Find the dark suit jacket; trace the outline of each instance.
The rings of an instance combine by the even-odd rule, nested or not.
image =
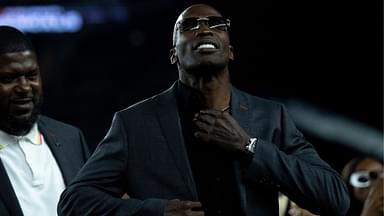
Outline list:
[[[89,155],[89,151],[81,131],[73,126],[60,122],[44,116],[40,116],[38,122],[38,127],[47,143],[60,168],[62,174],[66,185],[73,179],[85,162]],[[23,214],[18,202],[17,198],[2,162],[0,161],[0,216],[22,216]]]
[[[198,198],[181,131],[175,91],[177,87],[173,86],[165,92],[143,101],[115,114],[110,130],[73,182],[63,193],[58,207],[59,215],[128,215],[163,216],[164,207],[168,199],[198,200]],[[237,196],[243,210],[243,216],[278,215],[278,190],[282,191],[301,206],[328,215],[343,215],[349,207],[349,199],[346,187],[339,175],[319,157],[310,143],[306,142],[303,136],[295,127],[283,105],[253,96],[233,88],[231,99],[231,112],[233,116],[252,138],[257,136],[259,140],[255,149],[255,154],[250,166],[245,168],[237,164],[230,168],[235,169],[238,186],[238,194],[228,194],[228,196]],[[119,198],[125,192],[131,197],[127,201]]]

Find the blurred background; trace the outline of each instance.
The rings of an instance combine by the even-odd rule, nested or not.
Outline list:
[[[365,154],[383,158],[383,32],[382,1],[281,1],[269,0],[240,2],[235,1],[139,0],[119,0],[97,1],[43,0],[17,1],[0,0],[0,23],[15,26],[29,35],[37,50],[44,81],[45,99],[43,113],[54,118],[77,126],[83,130],[92,151],[106,133],[110,125],[114,112],[167,89],[177,78],[177,68],[169,63],[169,50],[172,45],[173,25],[180,12],[192,3],[208,3],[215,7],[231,20],[231,38],[236,60],[230,65],[232,81],[236,87],[255,95],[279,101],[285,104],[300,129],[313,144],[323,159],[339,171],[350,157]]]

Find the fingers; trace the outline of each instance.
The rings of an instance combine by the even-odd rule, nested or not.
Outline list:
[[[200,202],[192,201],[181,201],[182,204],[184,208],[182,209],[184,209],[187,216],[203,216],[205,215],[203,211],[201,210],[202,204]]]
[[[214,123],[218,117],[218,115],[214,115],[210,113],[202,113],[202,111],[198,112],[200,113],[196,113],[193,120],[195,121],[199,121],[204,122],[208,124],[214,124]]]
[[[194,125],[196,126],[196,130],[194,134],[195,137],[205,143],[210,143],[218,145],[220,149],[231,152],[231,151],[236,152],[244,150],[244,145],[246,144],[250,137],[239,124],[228,112],[210,109],[208,110],[202,110],[198,112],[195,116],[193,120]]]
[[[200,138],[203,133],[207,134],[207,135],[211,134],[211,133],[215,126],[218,118],[217,113],[218,115],[217,111],[213,110],[203,110],[198,113],[197,112],[193,120],[193,121],[196,126],[199,132],[195,133],[195,137]],[[209,141],[208,137],[204,136],[204,141]]]
[[[209,133],[213,130],[213,126],[215,125],[209,123],[205,121],[203,121],[199,119],[200,120],[194,120],[194,123],[198,130],[202,132]]]
[[[165,209],[165,214],[163,215],[170,216],[178,216],[182,215],[195,216],[204,216],[204,212],[201,210],[202,205],[200,202],[194,201],[181,201],[178,199],[174,199],[169,201]]]
[[[212,140],[212,136],[208,134],[201,132],[197,131],[199,132],[195,132],[194,135],[196,138],[201,140],[206,143],[208,143]]]
[[[193,120],[198,129],[209,134],[213,129],[215,127],[224,127],[226,126],[226,122],[225,118],[227,118],[227,117],[223,115],[229,115],[229,114],[222,111],[215,110],[209,109],[211,110],[200,110],[199,113],[196,113]]]
[[[203,216],[206,214],[202,211],[187,211],[186,214],[188,216]]]
[[[173,208],[171,209],[177,209],[184,210],[196,208],[201,208],[202,206],[200,202],[196,201],[182,201],[178,199],[173,199],[168,202],[168,206],[171,207]]]
[[[201,208],[202,206],[202,204],[200,202],[196,201],[180,201],[182,206],[186,209]]]
[[[217,119],[222,119],[226,117],[231,115],[226,111],[222,111],[211,109],[204,109],[206,110],[201,110],[197,113],[195,115],[195,119],[201,119],[202,121],[206,121],[210,123],[212,123]]]
[[[200,110],[199,113],[201,115],[206,115],[217,116],[222,114],[225,112],[213,109],[203,109],[205,110]]]

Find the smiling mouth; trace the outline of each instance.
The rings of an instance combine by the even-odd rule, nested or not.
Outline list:
[[[217,46],[215,44],[211,43],[200,43],[202,44],[198,44],[195,48],[195,50],[213,50],[217,49]]]
[[[18,99],[16,99],[9,101],[13,104],[23,104],[32,102],[34,100],[31,98],[22,98]]]
[[[33,99],[31,98],[22,98],[20,99],[11,100],[10,103],[10,104],[18,109],[30,109],[32,108],[34,103],[33,104]]]

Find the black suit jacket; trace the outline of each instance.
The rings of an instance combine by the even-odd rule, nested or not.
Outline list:
[[[60,122],[44,116],[40,116],[38,122],[38,127],[47,143],[60,168],[62,174],[66,185],[73,179],[85,162],[89,155],[89,151],[81,131],[73,126]],[[23,214],[12,186],[1,160],[0,161],[0,216],[22,216]]]
[[[59,215],[129,215],[162,216],[167,200],[177,198],[181,200],[198,200],[196,189],[181,131],[176,98],[176,87],[172,86],[169,90],[132,106],[115,114],[110,130],[73,182],[63,193],[58,207]],[[278,215],[278,190],[282,191],[301,206],[324,215],[344,215],[349,206],[349,199],[346,187],[339,175],[318,156],[311,144],[307,142],[289,117],[283,105],[253,96],[233,88],[231,98],[231,114],[251,136],[259,138],[251,166],[244,168],[237,163],[230,169],[235,169],[237,181],[238,193],[227,196],[237,196],[243,211],[243,216]],[[119,199],[125,191],[131,197],[127,200]]]

